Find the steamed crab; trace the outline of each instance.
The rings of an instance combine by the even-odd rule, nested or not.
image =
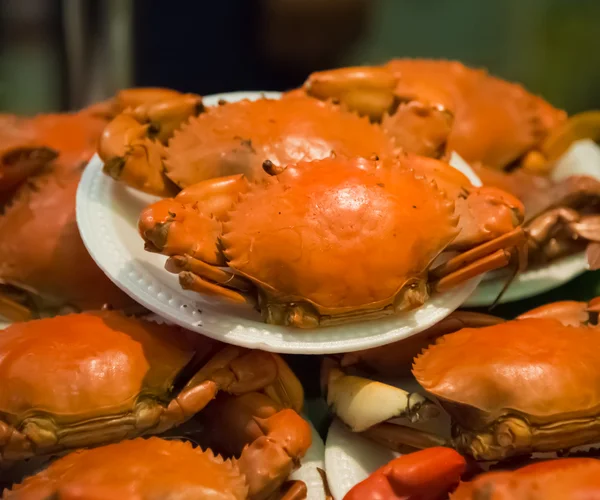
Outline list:
[[[301,456],[307,443],[288,441],[285,431],[293,435],[301,434],[300,428],[291,427],[291,422],[285,422],[285,412],[294,413],[290,409],[265,419],[257,419],[266,434],[245,447],[238,460],[223,459],[211,451],[193,447],[191,443],[161,439],[156,437],[146,439],[140,438],[89,450],[77,451],[52,463],[49,467],[5,492],[2,498],[9,500],[26,500],[48,498],[148,499],[155,498],[259,500],[279,497],[283,500],[300,500],[306,497],[306,487],[298,481],[282,491],[280,487],[287,475],[279,476],[276,459],[289,453]],[[273,477],[268,478],[264,475],[268,472],[273,472]],[[303,425],[308,425],[296,416]],[[256,488],[256,483],[263,487]]]
[[[31,118],[16,117],[7,115],[0,117],[0,195],[5,203],[0,213],[0,314],[14,321],[29,319],[40,306],[40,297],[44,309],[67,305],[82,309],[99,308],[107,301],[116,307],[131,305],[131,300],[110,282],[89,256],[80,238],[75,219],[75,195],[83,167],[95,152],[98,139],[107,122],[107,114],[112,107],[107,102],[70,114],[41,115]]]
[[[289,471],[310,443],[310,430],[297,413],[304,403],[302,386],[282,359],[274,354],[224,345],[174,327],[128,317],[118,311],[107,311],[74,314],[14,324],[5,329],[0,337],[0,378],[3,382],[0,394],[0,462],[4,465],[36,456],[45,456],[84,447],[90,447],[148,434],[158,434],[187,421],[206,406],[221,392],[237,396],[246,395],[246,400],[236,403],[256,410],[258,418],[269,418],[269,425],[259,422],[252,436],[257,446],[271,452],[281,468]],[[297,454],[287,455],[268,438],[260,438],[259,429],[288,440],[289,449],[298,450]],[[251,433],[251,423],[239,423]],[[239,413],[233,401],[229,410]]]
[[[350,156],[392,155],[394,151],[393,143],[381,130],[364,119],[335,105],[303,96],[287,96],[281,99],[262,98],[254,101],[223,102],[215,107],[204,107],[200,97],[192,94],[178,94],[166,90],[160,99],[158,94],[136,94],[136,88],[129,91],[139,99],[136,105],[128,107],[107,126],[101,139],[98,152],[105,164],[104,171],[112,177],[142,191],[161,196],[169,196],[184,188],[204,180],[242,173],[251,180],[265,179],[262,163],[267,159],[278,167],[299,160],[321,159],[333,153]]]
[[[448,497],[452,500],[476,500],[485,498],[491,500],[562,500],[579,498],[594,499],[600,495],[600,460],[593,458],[565,458],[534,463],[512,471],[501,471],[484,473],[469,481],[465,481],[466,477],[467,464],[464,458],[452,449],[441,447],[436,447],[401,456],[394,459],[373,473],[368,478],[354,486],[345,496],[343,500],[435,500]]]
[[[183,288],[257,306],[266,322],[308,328],[379,317],[421,306],[432,292],[446,290],[484,272],[505,266],[519,256],[524,240],[520,225],[521,203],[504,193],[490,188],[461,188],[466,178],[443,162],[409,156],[376,160],[335,156],[321,160],[294,164],[281,168],[265,161],[266,180],[252,183],[240,175],[205,181],[185,189],[174,198],[160,200],[143,211],[139,220],[139,229],[148,250],[170,256],[166,268],[178,274]],[[432,264],[443,251],[456,250],[463,252],[440,265]],[[443,192],[435,181],[446,188]]]
[[[391,423],[389,419],[408,418],[413,421],[426,420],[438,413],[438,407],[425,397],[357,376],[348,375],[339,369],[331,359],[325,362],[324,380],[327,386],[327,399],[334,413],[354,431],[361,432],[381,443],[400,448],[404,445],[419,448],[440,445],[448,445],[479,460],[493,461],[516,455],[564,450],[599,441],[598,408],[600,404],[600,373],[598,356],[600,341],[596,325],[599,300],[594,300],[588,304],[573,302],[551,304],[529,312],[512,321],[479,328],[466,328],[444,335],[414,358],[412,373],[421,387],[436,399],[452,420],[452,432],[449,438]],[[398,343],[394,349],[402,349],[402,343]]]
[[[549,149],[555,154],[556,148],[546,148],[544,141],[551,140],[551,135],[574,128],[566,120],[566,113],[553,107],[542,99],[529,93],[519,85],[493,77],[483,70],[469,68],[458,62],[439,60],[397,59],[380,66],[343,68],[310,74],[301,91],[320,99],[333,99],[381,124],[384,130],[396,139],[397,146],[424,156],[439,156],[448,151],[456,151],[468,162],[503,169],[517,162],[528,164],[557,159],[551,155],[545,155]]]

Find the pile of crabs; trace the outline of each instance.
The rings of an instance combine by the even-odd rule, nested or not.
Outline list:
[[[88,254],[78,233],[74,197],[86,162],[97,153],[104,163],[104,173],[128,187],[162,197],[139,215],[140,246],[167,257],[165,270],[176,274],[183,289],[256,308],[265,323],[308,330],[389,317],[424,306],[431,297],[490,271],[504,272],[507,277],[585,251],[591,270],[600,267],[600,179],[577,174],[558,180],[550,174],[561,157],[579,140],[600,140],[600,111],[570,116],[519,86],[456,62],[398,59],[381,66],[338,69],[311,74],[303,86],[280,97],[205,105],[201,96],[154,88],[123,90],[111,99],[75,113],[26,117],[0,115],[0,315],[13,323],[0,332],[0,475],[6,499],[301,499],[310,494],[302,481],[290,479],[312,444],[311,427],[302,415],[305,391],[297,377],[279,354],[232,346],[168,324],[140,306],[106,277]],[[600,301],[551,303],[511,320],[459,309],[428,330],[391,345],[322,358],[322,391],[334,418],[349,430],[403,454],[350,489],[345,499],[541,499],[600,498],[600,464],[592,447],[600,441]],[[478,186],[448,162],[456,153],[474,169],[484,185]],[[415,393],[377,380],[380,376],[414,379],[421,388]],[[451,420],[450,427],[434,433],[429,425],[443,416]],[[329,496],[326,479],[321,494]]]

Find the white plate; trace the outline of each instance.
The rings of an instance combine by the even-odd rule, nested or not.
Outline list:
[[[101,160],[95,155],[85,170],[77,192],[77,221],[83,241],[92,257],[113,282],[137,301],[152,311],[185,328],[231,344],[282,353],[321,354],[353,351],[390,343],[420,332],[438,322],[462,304],[481,280],[480,276],[444,294],[435,295],[421,308],[396,316],[374,321],[317,329],[311,331],[265,324],[258,313],[248,307],[231,306],[220,301],[181,289],[177,276],[164,270],[165,256],[146,252],[137,230],[138,216],[144,207],[158,198],[135,191],[103,174]],[[221,94],[204,99],[207,104],[215,103],[220,99],[232,101],[245,97],[255,99],[264,94],[258,92],[248,93],[239,92],[232,94]]]
[[[313,425],[309,422],[307,417],[304,414],[303,416],[310,424],[312,435],[312,443],[305,456],[302,460],[300,468],[290,475],[290,479],[301,480],[306,484],[308,492],[307,496],[307,500],[326,500],[325,491],[322,479],[317,469],[325,470],[324,458],[325,452],[325,447],[323,442]]]
[[[542,268],[528,270],[516,277],[498,303],[507,303],[535,296],[563,285],[588,270],[588,266],[585,251],[559,259]],[[600,179],[600,147],[590,140],[582,140],[574,143],[557,163],[550,176],[558,182],[572,175],[586,175]],[[495,279],[492,274],[488,274],[483,280],[471,297],[464,303],[464,307],[477,307],[490,305],[495,301],[504,286],[506,278]]]
[[[568,282],[588,270],[587,260],[584,251],[573,255],[558,259],[541,268],[528,270],[517,276],[501,298],[498,303],[506,303],[528,298],[556,288]],[[464,302],[463,307],[480,307],[492,305],[502,290],[508,277],[498,279],[486,276],[471,296]]]

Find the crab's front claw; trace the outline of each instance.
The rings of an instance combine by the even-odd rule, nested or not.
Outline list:
[[[466,196],[455,199],[456,211],[459,215],[460,233],[451,245],[453,249],[463,250],[500,237],[509,233],[524,222],[525,210],[523,203],[513,195],[499,188],[487,186],[482,187],[470,189]]]
[[[280,488],[287,478],[298,466],[300,461],[312,444],[312,438],[310,426],[299,414],[290,409],[284,409],[265,419],[255,418],[255,422],[260,428],[263,435],[256,439],[244,448],[238,461],[241,472],[245,474],[249,488],[249,498],[253,500],[261,500],[269,498]],[[286,498],[294,498],[290,493]]]
[[[412,422],[416,422],[428,419],[439,415],[439,408],[420,394],[408,392],[392,386],[365,378],[346,374],[338,368],[336,362],[327,358],[323,361],[322,372],[323,381],[326,386],[327,402],[332,412],[354,432],[362,432],[376,425],[394,418],[405,418]]]
[[[396,102],[394,90],[397,84],[397,79],[393,73],[382,67],[350,67],[312,73],[303,86],[304,91],[310,96],[324,100],[331,99],[362,115],[367,116],[376,121],[380,121],[385,113],[391,112],[395,106]]]
[[[218,238],[221,233],[221,226],[220,222],[199,212],[196,206],[179,203],[176,199],[163,199],[147,207],[142,211],[138,223],[138,230],[145,242],[145,250],[171,256],[179,255],[181,256],[188,255],[209,265],[221,266],[225,264],[224,258],[218,247]]]
[[[148,137],[150,125],[138,122],[133,116],[126,114],[120,114],[107,125],[100,139],[98,153],[104,164],[103,170],[105,174],[140,191],[159,196],[173,196],[177,190],[176,186],[164,175],[164,167],[163,163],[164,151],[164,146]]]
[[[384,116],[382,120],[382,127],[387,134],[394,139],[396,145],[404,151],[427,157],[439,158],[445,154],[447,142],[454,123],[454,116],[451,111],[441,106],[432,105],[416,100],[400,104],[398,108],[393,114]]]
[[[354,486],[345,496],[343,500],[438,500],[444,498],[457,487],[467,467],[465,459],[455,451],[449,448],[441,447],[435,447],[398,457],[371,474],[368,478]]]
[[[120,93],[115,100],[123,111],[107,125],[101,137],[98,148],[99,155],[105,164],[104,172],[114,178],[144,192],[160,196],[172,196],[177,190],[177,186],[164,175],[164,147],[175,131],[184,123],[204,110],[201,97],[191,94],[183,94],[162,89],[131,89]]]

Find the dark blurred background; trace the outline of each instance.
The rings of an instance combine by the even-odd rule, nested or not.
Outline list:
[[[0,0],[0,110],[25,113],[78,108],[111,95],[120,87],[153,85],[205,94],[234,90],[283,90],[300,85],[310,71],[338,66],[382,62],[394,57],[440,57],[458,59],[475,66],[483,66],[501,77],[517,81],[571,112],[600,107],[600,55],[598,39],[600,24],[600,0],[201,0]]]

